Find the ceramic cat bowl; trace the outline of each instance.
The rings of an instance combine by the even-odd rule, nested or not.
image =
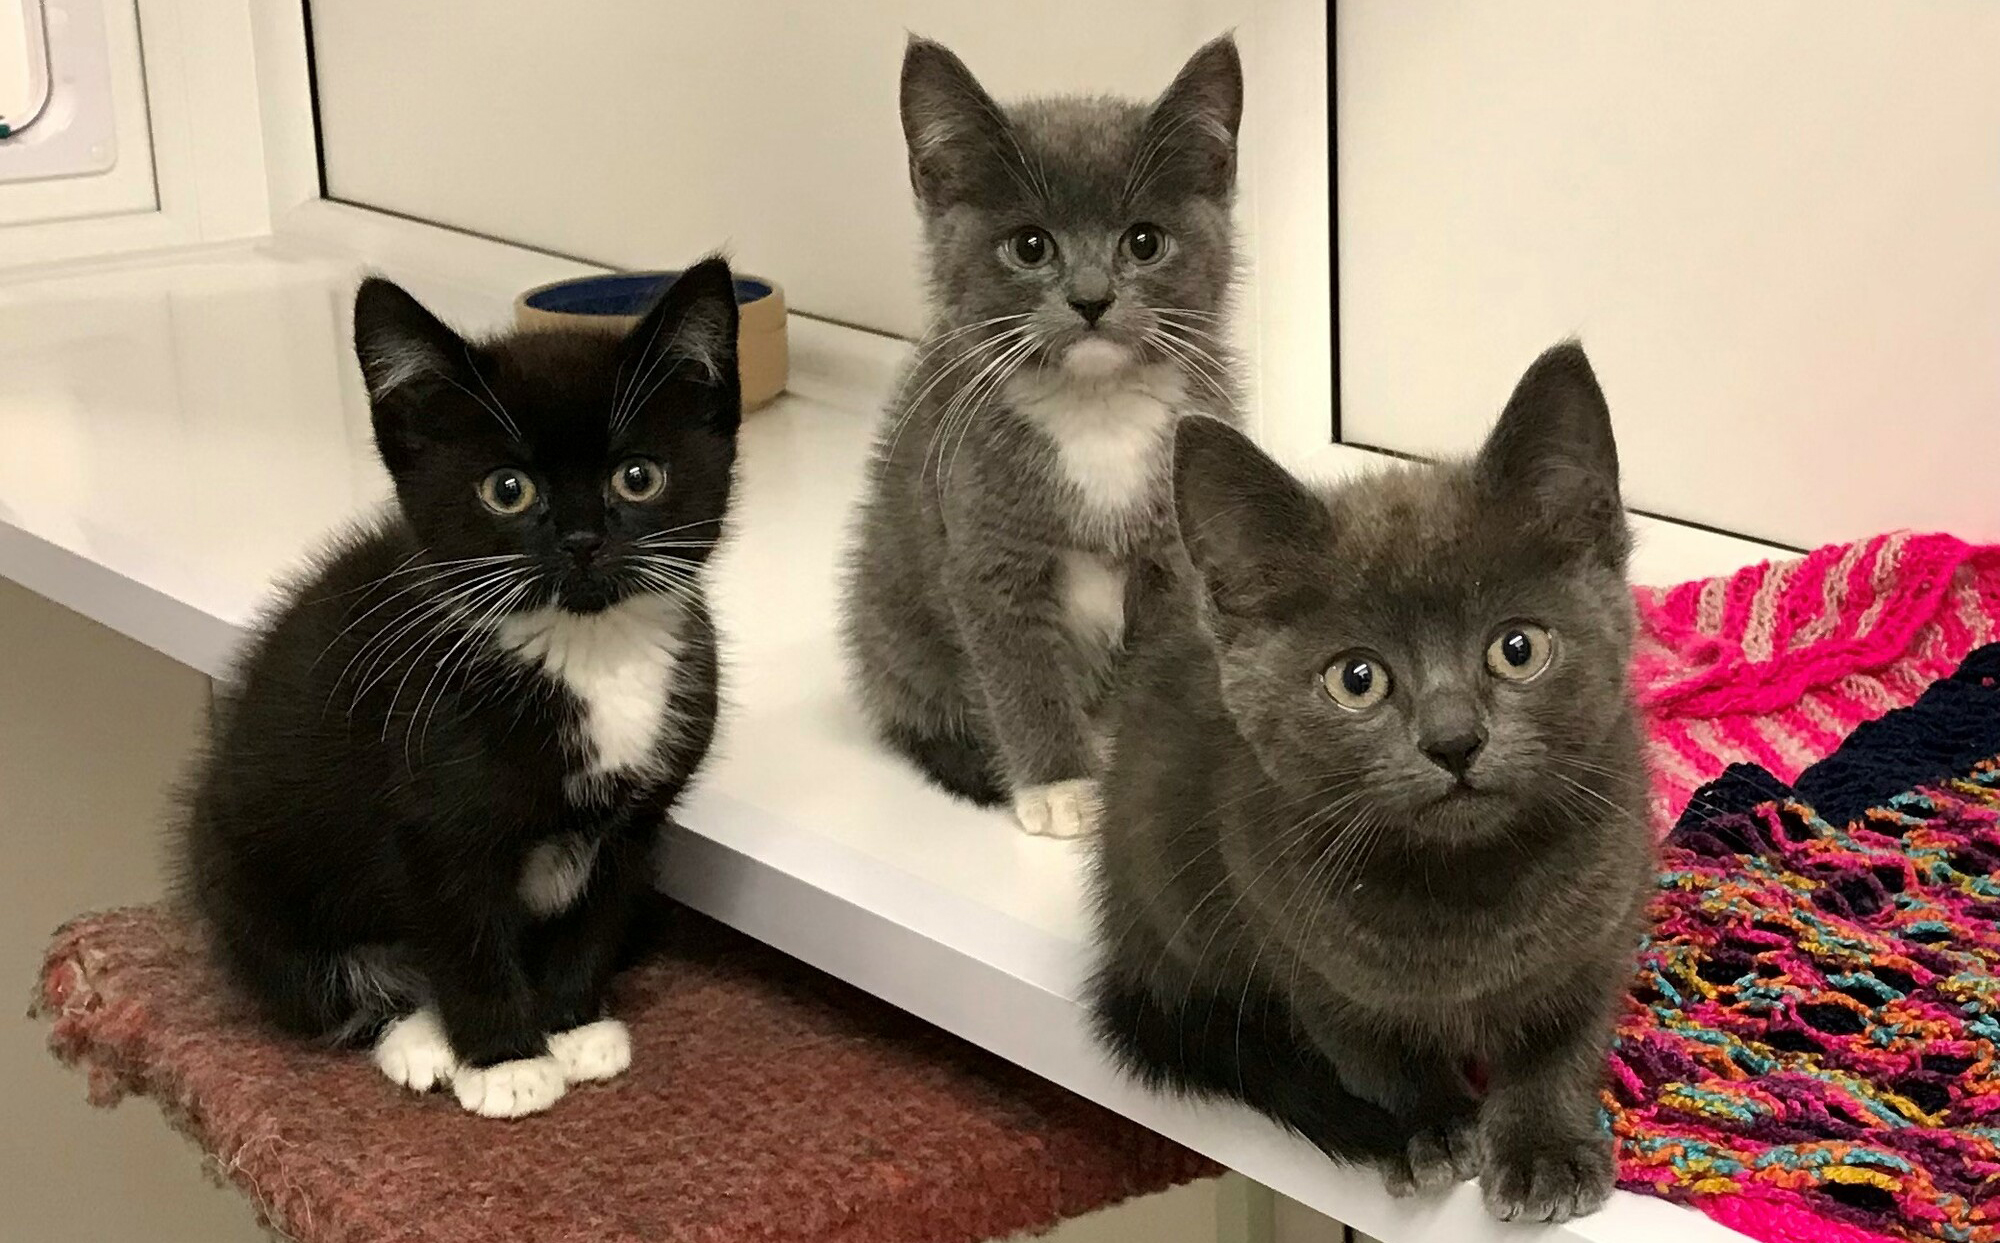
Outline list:
[[[622,334],[635,326],[642,312],[679,273],[675,270],[608,274],[559,281],[529,290],[516,299],[516,323],[522,327],[589,327]],[[743,407],[746,412],[766,404],[782,393],[787,383],[788,361],[785,299],[776,283],[738,273],[734,281],[739,311],[738,363]]]

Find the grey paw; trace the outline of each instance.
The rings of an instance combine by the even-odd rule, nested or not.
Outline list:
[[[1417,1132],[1408,1142],[1404,1156],[1383,1162],[1382,1170],[1387,1188],[1393,1196],[1404,1197],[1441,1191],[1475,1176],[1479,1165],[1476,1127],[1469,1117]]]
[[[1503,1150],[1487,1155],[1482,1173],[1485,1203],[1493,1216],[1506,1221],[1561,1223],[1594,1212],[1604,1204],[1615,1183],[1615,1164],[1609,1138],[1595,1137],[1563,1145],[1532,1141],[1516,1145],[1495,1145]]]

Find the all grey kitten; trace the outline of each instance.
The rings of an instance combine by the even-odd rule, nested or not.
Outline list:
[[[1087,831],[1095,815],[1093,722],[1122,661],[1128,604],[1170,559],[1174,536],[1166,483],[1172,427],[1191,412],[1232,417],[1234,384],[1223,324],[1234,268],[1231,210],[1243,83],[1235,45],[1226,36],[1199,50],[1154,104],[1107,98],[1046,98],[1002,108],[944,46],[913,38],[902,66],[901,111],[913,187],[923,217],[933,319],[879,435],[848,575],[843,629],[861,699],[876,729],[944,789],[986,805],[1010,800],[1029,832],[1068,836]]]
[[[1099,1032],[1130,1069],[1160,1086],[1244,1100],[1340,1158],[1378,1163],[1400,1193],[1480,1175],[1489,1207],[1503,1219],[1562,1220],[1598,1207],[1613,1186],[1613,1148],[1599,1116],[1612,1023],[1632,972],[1652,860],[1639,736],[1625,676],[1635,622],[1624,573],[1629,543],[1608,410],[1581,349],[1554,348],[1526,374],[1481,453],[1466,464],[1404,469],[1324,492],[1303,487],[1232,429],[1205,419],[1182,424],[1174,451],[1175,503],[1196,590],[1139,643],[1118,717],[1096,876],[1102,962],[1092,993]]]

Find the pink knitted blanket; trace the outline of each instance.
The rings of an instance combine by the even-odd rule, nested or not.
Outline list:
[[[1821,548],[1795,560],[1761,563],[1728,576],[1636,592],[1641,624],[1634,670],[1635,690],[1650,725],[1654,826],[1664,834],[1698,788],[1736,761],[1755,763],[1787,781],[1837,747],[1857,725],[1914,701],[1930,684],[1949,675],[1971,649],[2000,638],[2000,546],[1971,546],[1949,535],[1900,532]]]

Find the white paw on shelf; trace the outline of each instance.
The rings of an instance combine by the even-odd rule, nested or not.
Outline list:
[[[1089,779],[1073,779],[1021,789],[1014,795],[1014,807],[1017,819],[1023,830],[1033,835],[1076,839],[1095,830],[1099,814],[1099,804],[1095,782]]]
[[[550,1035],[548,1042],[551,1055],[561,1064],[565,1079],[569,1084],[610,1079],[624,1072],[631,1065],[631,1043],[629,1029],[617,1019],[603,1019]]]
[[[388,1025],[375,1044],[372,1057],[378,1068],[395,1083],[416,1092],[426,1092],[449,1081],[457,1067],[456,1058],[435,1009],[423,1008]]]
[[[552,1055],[498,1063],[485,1067],[459,1067],[452,1079],[452,1086],[461,1106],[470,1112],[493,1118],[516,1118],[548,1109],[565,1093],[566,1085],[563,1065]]]

